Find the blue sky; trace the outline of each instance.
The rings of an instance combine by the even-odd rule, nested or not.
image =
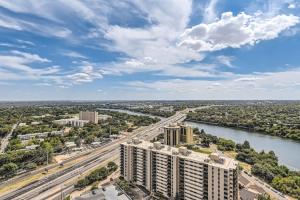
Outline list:
[[[25,0],[0,0],[0,100],[127,100],[160,99],[166,100],[179,99],[300,99],[300,0],[234,0],[230,1],[220,0],[115,0],[110,1],[102,0],[95,1],[59,0],[47,1]]]

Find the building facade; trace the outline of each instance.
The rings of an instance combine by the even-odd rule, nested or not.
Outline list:
[[[90,122],[97,124],[98,122],[98,112],[81,111],[80,111],[79,115],[79,119],[82,120],[88,120]]]
[[[164,128],[164,142],[166,145],[175,146],[181,143],[189,143],[189,144],[193,143],[193,131],[192,127],[188,126],[184,124],[171,124],[165,127]]]
[[[38,133],[27,134],[21,135],[17,135],[18,139],[23,140],[29,140],[35,138],[46,138],[52,135],[53,136],[62,136],[64,135],[64,131],[54,131],[50,132],[46,132]]]
[[[238,179],[237,162],[232,159],[215,154],[208,155],[189,151],[184,147],[176,148],[164,145],[158,142],[152,143],[135,139],[133,141],[121,144],[120,149],[120,167],[121,175],[126,180],[142,186],[149,191],[158,196],[163,196],[169,199],[188,200],[238,200]]]
[[[71,119],[62,119],[53,121],[53,123],[55,123],[61,125],[68,125],[76,127],[82,127],[86,124],[90,122],[87,120],[82,120],[74,118],[69,118]]]

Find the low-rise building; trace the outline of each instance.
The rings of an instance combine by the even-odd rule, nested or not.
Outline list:
[[[112,118],[112,116],[108,115],[100,114],[102,115],[98,115],[98,120],[105,121]]]
[[[33,121],[32,123],[31,121],[31,125],[39,125],[41,123],[37,121]]]
[[[122,143],[120,147],[120,172],[124,179],[132,182],[145,188],[149,191],[163,196],[169,199],[190,200],[208,199],[209,200],[238,200],[238,163],[233,159],[216,154],[209,155],[193,152],[184,147],[176,148],[167,145],[163,145],[159,142],[151,143],[146,141],[142,141],[135,138],[132,142]]]
[[[65,142],[65,144],[66,148],[71,149],[75,148],[76,146],[75,142]]]
[[[27,124],[25,123],[19,123],[18,126],[21,127],[27,126]]]
[[[35,138],[39,139],[41,138],[45,138],[52,135],[59,135],[63,136],[64,132],[65,131],[54,131],[50,132],[46,132],[38,133],[27,134],[21,135],[17,135],[18,139],[23,140],[29,140]]]
[[[61,125],[68,125],[76,127],[82,127],[86,124],[90,122],[87,120],[82,120],[74,118],[69,118],[71,119],[62,119],[53,121],[53,123],[55,123]]]

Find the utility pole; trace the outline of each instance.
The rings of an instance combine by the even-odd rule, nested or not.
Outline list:
[[[47,159],[47,165],[48,167],[49,159],[49,154],[48,149],[46,149],[47,153],[46,151]]]
[[[61,184],[61,200],[63,200],[63,186]]]

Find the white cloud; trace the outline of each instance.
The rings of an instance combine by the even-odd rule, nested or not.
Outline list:
[[[24,45],[17,45],[9,43],[0,43],[0,46],[4,47],[13,48],[15,49],[18,48],[24,49],[28,47]]]
[[[109,50],[121,52],[125,53],[134,63],[131,61],[123,63],[121,61],[120,65],[124,64],[124,68],[128,67],[128,71],[134,72],[135,70],[138,72],[142,70],[149,71],[164,70],[162,66],[176,65],[196,60],[197,61],[202,60],[204,56],[193,50],[183,47],[179,47],[175,44],[180,35],[185,29],[189,21],[189,17],[192,10],[192,1],[188,0],[173,1],[175,0],[159,1],[133,1],[134,4],[146,15],[150,25],[142,28],[138,28],[115,26],[109,26],[104,37],[112,42],[112,44],[108,46]],[[156,62],[150,64],[145,61],[146,57]]]
[[[17,39],[17,43],[18,42],[22,44],[30,45],[31,46],[35,46],[35,43],[34,43],[30,41],[23,40],[19,39]]]
[[[240,78],[233,80],[235,82],[254,82],[261,79],[262,78],[254,77],[244,77]]]
[[[292,3],[291,2],[288,6],[289,9],[295,9],[296,7],[296,5]]]
[[[206,23],[212,22],[216,20],[217,19],[217,15],[216,6],[218,2],[218,0],[210,0],[206,7],[205,6],[203,17],[203,21]]]
[[[253,45],[263,40],[268,40],[276,38],[282,32],[295,25],[299,22],[299,17],[292,15],[279,15],[269,18],[264,16],[260,13],[256,13],[255,15],[250,15],[243,13],[238,14],[237,16],[233,16],[232,12],[227,12],[222,14],[221,19],[215,22],[208,24],[203,23],[192,27],[188,29],[182,34],[181,39],[179,46],[184,46],[192,49],[198,51],[214,51],[219,50],[230,47],[235,48],[239,48],[244,45]]]
[[[233,67],[232,62],[234,59],[234,57],[232,56],[228,56],[220,55],[222,56],[217,56],[217,58],[216,58],[219,63],[224,65],[228,67]]]
[[[146,93],[156,94],[155,98],[164,99],[300,99],[300,84],[299,80],[300,74],[300,68],[299,68],[288,71],[282,72],[239,75],[235,75],[231,78],[217,81],[201,80],[191,80],[177,79],[153,81],[149,82],[137,81],[127,83],[129,91],[130,90],[144,91],[143,97],[136,95],[142,99],[154,99],[149,95],[148,97]]]
[[[87,57],[77,52],[73,51],[66,51],[68,52],[63,52],[63,55],[73,58],[76,58],[87,59]]]
[[[50,62],[49,60],[45,58],[41,58],[40,56],[36,54],[32,54],[18,51],[13,51],[11,53],[13,54],[9,55],[0,55],[0,67],[4,68],[20,70],[25,72],[30,73],[40,72],[40,70],[34,69],[27,65],[28,64],[36,62]]]
[[[67,28],[60,26],[62,25],[50,24],[44,24],[40,22],[27,21],[23,19],[16,18],[2,14],[0,14],[0,27],[20,31],[26,31],[45,36],[52,36],[60,38],[70,38],[72,31]]]
[[[91,82],[96,79],[100,79],[104,77],[103,76],[100,71],[94,69],[94,67],[90,65],[84,65],[86,66],[81,66],[79,71],[73,74],[70,74],[66,76],[67,80],[72,81],[69,83],[74,84],[79,84],[84,83]]]
[[[39,62],[51,62],[51,61],[45,58],[43,58],[36,54],[32,54],[24,52],[13,50],[14,51],[10,51],[14,54],[20,56],[24,58],[24,63]]]
[[[56,74],[61,70],[59,66],[55,66],[45,67],[41,68],[31,67],[32,64],[41,63],[47,63],[52,62],[46,58],[43,58],[36,54],[34,54],[13,50],[15,51],[12,51],[8,54],[4,54],[0,55],[0,79],[3,80],[22,80],[29,79],[33,80],[42,79],[49,79],[48,75],[51,75]]]

